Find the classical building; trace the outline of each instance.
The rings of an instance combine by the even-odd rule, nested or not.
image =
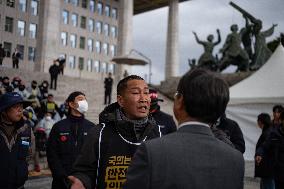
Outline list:
[[[11,67],[12,63],[11,56],[15,48],[19,50],[21,54],[20,68],[31,70],[48,72],[49,67],[55,59],[60,57],[66,59],[65,74],[70,76],[87,78],[102,77],[105,73],[110,72],[114,73],[120,77],[125,68],[110,61],[114,56],[127,54],[132,48],[132,17],[137,14],[169,5],[169,12],[166,66],[166,78],[176,75],[178,67],[178,55],[177,51],[178,39],[178,3],[184,0],[95,0],[0,0],[0,41],[3,45],[8,57],[4,59],[4,65]]]

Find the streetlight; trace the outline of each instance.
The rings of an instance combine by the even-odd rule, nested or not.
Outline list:
[[[152,76],[151,70],[152,64],[151,59],[147,57],[147,56],[140,52],[134,49],[131,49],[129,53],[127,55],[114,57],[112,60],[112,61],[117,63],[118,64],[135,65],[144,65],[149,64],[149,86],[151,83],[151,74]],[[140,59],[136,57],[133,56],[133,53],[135,53],[144,58],[145,59]],[[147,61],[144,60],[146,59]]]

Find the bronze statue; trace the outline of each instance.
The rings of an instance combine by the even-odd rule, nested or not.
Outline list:
[[[213,55],[212,54],[214,47],[220,43],[221,42],[221,38],[219,29],[215,30],[217,31],[218,40],[215,42],[213,42],[214,38],[214,37],[212,34],[208,35],[207,40],[208,41],[201,41],[198,37],[196,33],[197,32],[193,32],[193,33],[198,44],[199,44],[203,45],[204,49],[204,52],[200,57],[198,61],[198,67],[206,68],[212,70],[217,70],[217,64],[215,59]]]
[[[245,21],[246,22],[245,27],[242,28],[241,31],[243,33],[242,38],[242,43],[248,55],[250,60],[254,59],[253,58],[252,42],[253,32],[253,24],[250,24],[248,18],[246,17],[244,17]]]
[[[221,53],[223,53],[223,57],[220,61],[219,69],[221,71],[228,67],[230,64],[238,66],[237,72],[238,71],[248,71],[249,62],[249,58],[247,53],[241,46],[241,40],[243,35],[243,31],[239,32],[238,31],[238,26],[234,23],[231,27],[231,31],[232,31],[227,37],[224,46],[220,50]]]
[[[239,6],[232,2],[230,2],[231,7],[232,6],[240,12],[241,12],[244,17],[250,20],[250,21],[253,25],[253,35],[255,36],[254,53],[252,62],[251,67],[252,70],[255,70],[259,68],[268,60],[271,55],[271,51],[269,49],[266,44],[266,40],[265,39],[273,34],[274,30],[274,29],[277,25],[278,24],[273,24],[271,28],[265,31],[261,31],[262,27],[262,21],[258,19],[257,19],[243,9],[239,7]]]

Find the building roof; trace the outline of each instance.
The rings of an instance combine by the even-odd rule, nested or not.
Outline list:
[[[167,6],[168,6],[169,2],[169,0],[134,0],[134,15],[135,15],[149,11],[160,8]],[[187,1],[189,0],[179,0],[179,2],[182,2]]]

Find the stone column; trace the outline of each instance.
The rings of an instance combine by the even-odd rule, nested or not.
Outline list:
[[[166,60],[165,71],[165,78],[166,80],[170,78],[170,77],[177,76],[178,74],[179,68],[179,64],[178,47],[179,49],[178,42],[178,31],[179,26],[178,21],[179,23],[178,14],[178,10],[179,0],[169,0],[169,8],[168,21],[167,40]]]
[[[132,48],[132,37],[133,13],[133,0],[120,0],[120,2],[118,14],[118,41],[118,45],[117,56],[123,56],[129,53]],[[123,77],[124,70],[127,69],[129,70],[130,66],[123,65],[119,64],[116,64],[115,74],[115,78],[117,82],[118,81]]]
[[[57,50],[60,43],[60,27],[61,13],[60,9],[61,5],[61,1],[55,0],[43,0],[45,1],[40,1],[40,5],[38,10],[39,16],[39,22],[36,55],[36,63],[34,67],[34,71],[48,72],[49,67],[58,56],[58,52]]]

